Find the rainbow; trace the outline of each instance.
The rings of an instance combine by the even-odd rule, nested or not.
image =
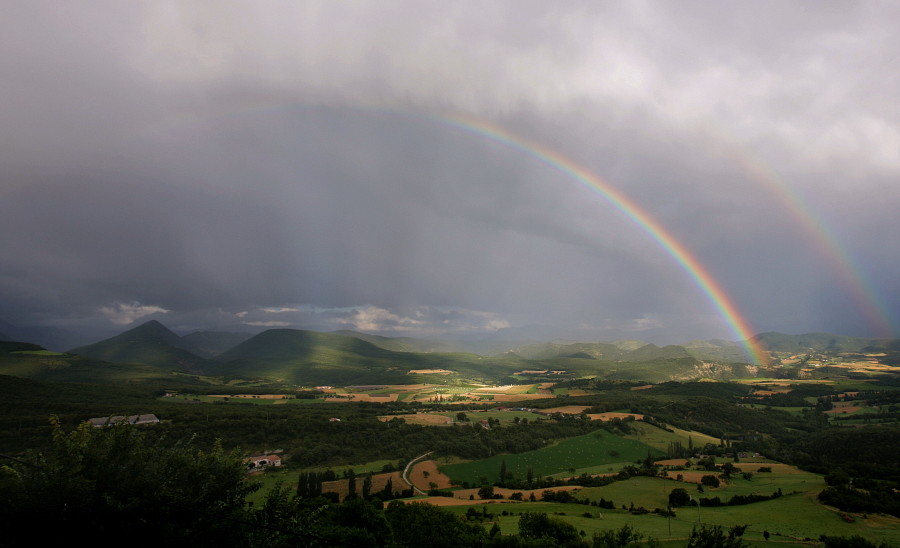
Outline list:
[[[634,222],[664,249],[684,270],[708,299],[743,346],[752,362],[765,365],[769,363],[768,352],[754,340],[754,332],[747,321],[739,312],[735,304],[709,272],[692,253],[657,221],[619,190],[571,159],[547,147],[513,133],[490,122],[457,114],[442,114],[387,107],[383,105],[371,106],[357,105],[357,109],[379,112],[391,112],[422,117],[485,137],[526,154],[572,178],[605,199]],[[284,104],[261,103],[238,110],[242,114],[271,110],[288,106]],[[172,126],[172,121],[157,122],[150,132],[160,133]],[[233,109],[228,114],[235,114]]]
[[[888,302],[874,286],[827,223],[806,204],[774,170],[755,155],[749,153],[745,147],[716,132],[717,141],[726,145],[731,152],[731,156],[743,169],[752,180],[760,184],[777,197],[782,205],[811,239],[819,252],[831,263],[842,284],[850,293],[867,322],[878,336],[886,338],[891,337],[900,330],[883,303]]]
[[[507,130],[487,121],[454,114],[439,116],[428,114],[434,119],[469,132],[478,134],[522,152],[558,170],[604,198],[633,221],[665,250],[683,269],[706,296],[744,346],[752,361],[758,364],[769,364],[768,353],[754,340],[754,333],[748,322],[739,312],[735,304],[700,261],[679,241],[658,222],[622,192],[571,159],[547,147],[512,133]]]

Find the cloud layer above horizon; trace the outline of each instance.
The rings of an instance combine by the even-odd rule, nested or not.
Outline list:
[[[156,317],[176,330],[281,327],[359,330],[398,336],[469,336],[541,325],[551,336],[679,342],[694,338],[737,338],[703,290],[633,219],[559,169],[499,139],[448,122],[455,115],[492,125],[553,151],[626,195],[688,249],[725,291],[754,331],[825,332],[867,336],[900,336],[900,248],[892,242],[900,232],[900,34],[900,7],[890,2],[490,2],[261,2],[174,2],[20,3],[0,23],[0,133],[0,255],[0,319],[14,324],[102,330]]]

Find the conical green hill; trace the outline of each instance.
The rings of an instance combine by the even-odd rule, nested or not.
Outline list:
[[[93,344],[74,348],[68,352],[110,362],[143,364],[170,369],[194,372],[202,372],[206,361],[186,349],[188,345],[176,334],[155,319],[110,338]]]

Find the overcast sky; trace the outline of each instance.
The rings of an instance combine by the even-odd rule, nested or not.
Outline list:
[[[12,324],[118,330],[155,318],[179,332],[210,328],[262,329],[267,326],[361,330],[392,336],[460,337],[542,325],[548,334],[599,340],[630,338],[666,343],[702,338],[738,338],[703,290],[655,239],[598,193],[530,153],[447,121],[455,115],[494,125],[580,166],[627,196],[687,249],[719,284],[754,332],[829,332],[868,336],[895,335],[900,310],[900,7],[894,2],[640,2],[450,1],[254,2],[11,2],[0,23],[0,319]]]

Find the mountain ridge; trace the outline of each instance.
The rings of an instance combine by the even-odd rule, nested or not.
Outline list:
[[[152,320],[107,339],[92,344],[69,349],[69,353],[114,363],[135,363],[180,370],[193,373],[202,372],[207,360],[195,354],[189,343],[184,340],[157,320]]]
[[[157,320],[151,320],[107,339],[71,349],[71,353],[110,363],[147,365],[163,372],[179,371],[184,373],[247,378],[266,378],[301,384],[401,384],[426,380],[414,371],[451,370],[459,377],[472,380],[518,382],[517,370],[564,370],[575,377],[597,375],[611,378],[651,380],[680,379],[702,376],[733,378],[737,371],[750,371],[745,348],[740,343],[722,340],[696,340],[680,345],[659,346],[641,341],[587,342],[559,341],[519,344],[476,341],[438,341],[405,337],[393,338],[350,331],[328,332],[282,328],[266,330],[256,334],[202,331],[180,336]],[[792,352],[797,349],[858,352],[867,349],[896,346],[900,350],[900,340],[869,339],[826,334],[789,335],[774,333],[756,335],[754,342],[774,352]],[[471,350],[489,349],[492,353],[479,354]]]

